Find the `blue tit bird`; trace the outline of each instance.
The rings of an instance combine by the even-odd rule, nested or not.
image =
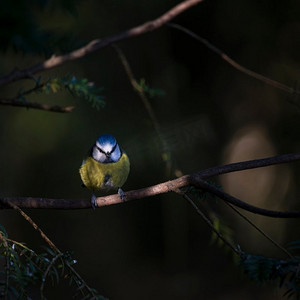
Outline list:
[[[95,191],[102,190],[102,191],[117,190],[122,200],[125,200],[124,193],[121,188],[127,179],[130,169],[130,163],[127,154],[122,150],[113,136],[109,134],[101,134],[92,147],[89,155],[83,162],[79,170],[80,175],[83,183],[86,187],[92,190],[92,205],[94,209],[96,205],[96,200]]]

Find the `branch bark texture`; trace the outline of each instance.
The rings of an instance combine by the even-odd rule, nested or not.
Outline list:
[[[5,76],[0,77],[0,85],[18,80],[28,78],[32,78],[33,75],[40,72],[51,69],[60,65],[66,62],[78,59],[107,46],[120,41],[138,36],[157,29],[159,28],[186,10],[203,1],[204,0],[187,0],[180,3],[156,19],[147,22],[143,24],[138,26],[111,36],[105,38],[100,40],[98,39],[92,41],[85,46],[71,52],[67,54],[58,56],[54,55],[49,59],[30,67],[26,69],[20,70],[16,69],[9,74]]]
[[[136,190],[132,190],[125,193],[125,197],[126,201],[144,198],[166,193],[171,192],[182,194],[180,188],[191,187],[195,187],[209,192],[215,195],[221,199],[233,205],[256,214],[277,218],[300,218],[300,211],[275,211],[257,207],[249,204],[226,193],[206,181],[205,179],[211,177],[227,173],[262,167],[284,163],[293,162],[300,160],[300,153],[293,154],[280,155],[272,157],[235,163],[214,167],[175,179],[148,187]],[[91,203],[89,199],[53,199],[43,198],[21,197],[0,197],[1,209],[10,208],[11,203],[21,208],[60,209],[76,209],[91,208]],[[99,197],[96,199],[98,207],[120,203],[124,203],[118,194],[114,194],[103,197]]]
[[[28,109],[37,109],[46,111],[51,112],[56,112],[65,113],[72,112],[75,107],[71,106],[65,107],[63,107],[56,105],[43,104],[41,103],[24,101],[13,99],[0,99],[0,105],[14,106],[17,107],[24,107]]]

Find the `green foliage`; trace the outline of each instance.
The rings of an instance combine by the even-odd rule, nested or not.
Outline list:
[[[238,262],[248,276],[260,284],[264,284],[270,282],[278,284],[279,287],[287,289],[283,295],[289,299],[300,299],[300,257],[293,257],[290,254],[290,259],[285,260],[244,253],[239,246],[232,246],[237,244],[233,240],[233,231],[217,217],[218,216],[212,213],[211,212],[209,220],[209,226],[213,227],[212,234],[212,241],[227,250],[233,250],[233,258],[235,262]],[[194,188],[190,188],[180,189],[183,191],[194,194],[198,199],[205,200],[210,194]],[[289,243],[291,250],[300,250],[300,241],[294,241]]]
[[[260,284],[264,284],[268,282],[272,282],[276,281],[279,283],[279,287],[285,286],[287,290],[284,295],[289,299],[300,299],[300,272],[299,274],[300,258],[298,257],[293,258],[286,260],[272,258],[256,255],[241,253],[241,259],[240,264],[248,276]]]
[[[16,51],[21,51],[24,53],[43,53],[48,56],[57,49],[66,48],[66,43],[71,41],[66,33],[65,33],[60,36],[50,30],[42,29],[38,21],[37,14],[42,14],[46,7],[50,6],[51,2],[51,13],[53,14],[55,10],[60,10],[74,15],[76,10],[76,4],[80,1],[76,0],[60,0],[54,1],[38,0],[26,1],[28,0],[0,1],[1,6],[0,13],[0,26],[6,30],[0,30],[0,50],[4,51],[11,47]],[[60,42],[64,42],[61,48],[60,46]]]
[[[44,285],[50,280],[53,285],[57,284],[61,278],[67,279],[70,285],[76,284],[77,288],[75,298],[80,296],[83,299],[106,299],[99,295],[97,291],[87,286],[78,274],[74,271],[72,266],[78,262],[72,258],[71,253],[57,253],[51,249],[47,248],[44,253],[38,254],[34,251],[23,244],[9,239],[4,228],[0,224],[0,261],[4,267],[0,272],[0,297],[7,299],[30,299],[30,293],[36,289],[40,289],[41,299],[44,299]]]
[[[141,78],[143,79],[140,79],[139,86],[141,90],[151,98],[158,96],[165,96],[165,92],[163,90],[159,89],[150,88],[146,83],[145,79]]]
[[[20,91],[18,97],[19,100],[26,100],[25,96],[30,94],[34,92],[37,93],[43,93],[48,94],[53,93],[57,93],[61,91],[66,90],[72,94],[72,96],[76,96],[84,99],[91,103],[92,107],[98,109],[101,107],[103,108],[105,104],[104,97],[98,94],[104,88],[96,88],[93,83],[88,81],[88,79],[84,78],[78,79],[74,76],[67,75],[62,78],[58,78],[58,77],[50,79],[44,83],[41,82],[41,76],[36,81],[36,85],[33,89],[26,91]]]
[[[100,107],[104,107],[105,103],[102,96],[97,94],[104,89],[100,88],[95,88],[94,83],[90,82],[85,78],[77,79],[74,75],[71,79],[69,75],[68,75],[62,78],[57,78],[51,79],[42,87],[42,91],[46,93],[51,93],[49,92],[55,93],[61,90],[65,89],[69,91],[73,95],[84,99],[90,102],[93,107],[99,109]]]

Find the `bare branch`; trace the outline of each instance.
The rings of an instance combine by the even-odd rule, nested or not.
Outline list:
[[[62,258],[64,254],[61,252],[54,257],[52,259],[45,271],[42,277],[40,289],[40,292],[41,300],[43,300],[45,299],[44,294],[44,287],[46,280],[47,277],[51,269],[55,264],[57,260]]]
[[[9,203],[14,204],[19,207],[25,209],[29,208],[38,209],[78,209],[91,208],[91,204],[89,200],[85,199],[55,199],[45,198],[23,197],[0,197],[0,209],[5,209],[10,208]]]
[[[5,105],[9,106],[22,107],[42,110],[46,111],[53,112],[67,113],[72,112],[75,107],[71,106],[63,107],[56,105],[40,104],[42,103],[24,101],[15,99],[0,99],[0,105]]]
[[[253,213],[276,218],[296,218],[300,217],[300,211],[275,211],[261,208],[251,205],[236,198],[222,191],[204,180],[206,178],[232,172],[256,168],[300,160],[300,153],[295,153],[266,158],[236,163],[210,168],[190,175],[186,175],[179,178],[137,190],[132,190],[125,193],[125,197],[126,201],[144,198],[170,192],[178,193],[178,189],[191,186],[203,189],[236,206]],[[9,208],[13,204],[19,207],[24,208],[65,209],[76,209],[91,208],[90,200],[84,199],[51,199],[43,198],[21,197],[0,197],[1,204],[0,209]],[[96,198],[98,207],[103,206],[121,203],[123,202],[118,194],[101,197]]]
[[[194,185],[211,193],[223,200],[238,207],[253,213],[265,216],[277,218],[299,218],[300,216],[300,211],[275,211],[261,208],[251,205],[232,196],[224,192],[218,188],[204,180],[198,178],[194,183]]]
[[[147,112],[155,130],[158,137],[161,143],[162,151],[165,155],[164,163],[166,164],[166,174],[170,177],[172,167],[171,156],[170,148],[164,136],[163,136],[159,122],[157,118],[149,100],[146,96],[144,91],[135,78],[133,72],[129,63],[126,57],[122,51],[117,45],[113,45],[118,54],[119,57],[127,75],[130,82],[134,90],[138,95],[142,102]]]
[[[205,215],[205,213],[201,211],[201,210],[196,204],[186,193],[182,193],[182,195],[185,199],[189,201],[189,202],[193,207],[196,211],[202,218],[210,228],[218,237],[221,240],[235,253],[239,256],[240,256],[240,252],[237,247],[234,247],[231,242],[224,237],[215,227],[209,217]]]
[[[290,94],[296,94],[300,95],[300,91],[279,82],[262,75],[251,70],[239,64],[231,58],[225,53],[221,50],[212,44],[207,40],[203,38],[186,28],[180,25],[171,23],[166,24],[171,27],[175,28],[187,34],[197,40],[203,44],[212,51],[218,55],[229,64],[236,69],[249,76],[261,81],[278,89],[280,89]]]
[[[42,88],[45,84],[36,83],[34,87],[24,91],[18,93],[15,97],[9,98],[0,98],[0,105],[15,106],[20,107],[24,107],[28,109],[30,108],[42,110],[52,112],[56,112],[67,113],[73,111],[74,107],[73,106],[63,107],[56,105],[41,104],[36,102],[27,101],[27,99],[23,96],[25,96],[37,91]]]
[[[76,60],[85,56],[95,51],[117,42],[137,36],[138,36],[157,29],[177,16],[186,10],[199,3],[204,0],[187,0],[180,3],[156,19],[145,23],[141,25],[119,33],[105,38],[100,40],[97,39],[92,41],[85,46],[69,53],[64,55],[58,56],[53,55],[52,57],[47,60],[43,62],[30,67],[26,69],[20,70],[16,69],[9,74],[5,76],[0,77],[0,85],[18,80],[27,78],[31,78],[36,73],[51,69],[60,65],[68,61]]]
[[[56,246],[48,237],[33,220],[22,210],[14,203],[10,202],[12,201],[6,201],[7,205],[9,206],[20,213],[25,220],[30,223],[33,228],[39,232],[41,236],[52,249],[57,253],[61,253],[61,252]]]
[[[300,153],[293,153],[291,154],[287,154],[275,156],[267,158],[252,160],[234,163],[219,166],[213,167],[196,173],[192,176],[197,176],[197,173],[201,178],[201,179],[219,175],[227,173],[262,167],[291,162],[295,161],[300,160]]]
[[[290,252],[278,243],[265,232],[261,229],[252,221],[245,215],[242,213],[234,206],[228,202],[225,202],[225,204],[229,207],[243,219],[249,224],[263,236],[268,240],[276,247],[286,254],[289,258],[293,259],[294,257]]]

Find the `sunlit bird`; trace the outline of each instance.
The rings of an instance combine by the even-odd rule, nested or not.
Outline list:
[[[96,206],[96,200],[95,191],[104,191],[117,190],[122,200],[125,201],[125,196],[123,191],[121,188],[127,179],[130,169],[130,163],[127,154],[122,150],[113,136],[109,134],[100,135],[92,147],[88,157],[83,162],[79,171],[83,184],[93,192],[91,201],[94,209]]]

